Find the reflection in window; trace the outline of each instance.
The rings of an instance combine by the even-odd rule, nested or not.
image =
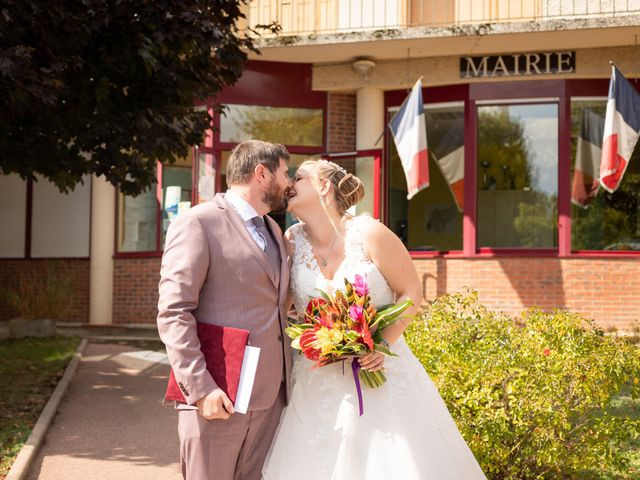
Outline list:
[[[156,187],[155,182],[150,189],[135,197],[120,194],[119,201],[119,210],[118,214],[119,220],[119,231],[118,252],[145,252],[157,250],[156,243],[157,210]]]
[[[315,109],[280,107],[237,105],[226,105],[225,114],[220,116],[220,136],[222,142],[238,143],[246,140],[255,139],[281,144],[319,147],[323,146],[323,109]]]
[[[216,173],[215,164],[216,164],[214,155],[210,153],[199,153],[198,178],[198,204],[201,203],[213,200],[216,192]]]
[[[462,218],[464,185],[463,181],[464,169],[464,108],[462,104],[425,105],[425,114],[429,160],[430,185],[408,201],[406,179],[394,143],[389,141],[390,151],[389,205],[389,226],[402,240],[409,250],[449,251],[462,249]],[[390,119],[396,111],[389,111]]]
[[[552,248],[557,246],[558,140],[558,109],[555,103],[549,104],[478,107],[478,247],[505,247]]]
[[[612,194],[599,187],[598,183],[606,103],[606,99],[600,100],[572,100],[571,107],[572,171],[571,177],[572,209],[572,250],[640,250],[640,161],[638,149],[634,152],[618,190]]]
[[[192,190],[192,170],[190,165],[190,161],[184,160],[190,166],[182,166],[177,163],[172,166],[163,166],[162,185],[162,246],[164,246],[164,241],[168,227],[171,221],[179,215],[191,208]]]

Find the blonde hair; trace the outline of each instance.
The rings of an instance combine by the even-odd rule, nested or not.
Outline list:
[[[324,159],[318,160],[308,160],[302,163],[300,167],[309,166],[315,168],[320,179],[325,179],[330,181],[333,187],[334,197],[338,211],[342,215],[347,209],[361,201],[365,193],[364,185],[358,177],[348,172],[342,167],[335,163]]]

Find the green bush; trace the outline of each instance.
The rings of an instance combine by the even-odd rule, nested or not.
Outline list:
[[[640,392],[640,350],[624,339],[606,336],[590,321],[579,315],[561,311],[550,314],[534,309],[525,312],[519,321],[490,311],[479,304],[476,293],[443,296],[425,309],[421,317],[410,325],[406,333],[407,341],[437,386],[460,430],[490,479],[519,479],[597,478],[597,472],[604,470],[618,472],[625,478],[626,460],[619,445],[639,435],[640,421],[612,416],[606,411],[612,399],[626,385],[635,399]]]

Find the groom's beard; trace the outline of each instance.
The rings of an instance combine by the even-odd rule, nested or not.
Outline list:
[[[263,203],[269,207],[270,211],[279,211],[287,209],[288,199],[285,194],[285,190],[273,179],[270,184],[267,190],[264,194],[262,199]]]

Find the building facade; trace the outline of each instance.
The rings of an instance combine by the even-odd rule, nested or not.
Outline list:
[[[630,329],[640,318],[640,160],[635,152],[619,190],[609,195],[596,185],[611,61],[638,87],[640,72],[640,1],[458,1],[428,2],[401,0],[253,0],[246,9],[248,27],[278,21],[283,31],[258,39],[261,55],[253,57],[239,82],[214,100],[227,105],[227,116],[216,117],[216,128],[189,156],[172,165],[158,165],[156,189],[135,198],[126,197],[99,179],[89,179],[69,196],[60,195],[45,182],[28,183],[12,177],[0,177],[0,222],[0,291],[10,287],[19,271],[41,274],[48,258],[64,258],[76,281],[76,299],[68,320],[101,324],[134,324],[155,322],[160,260],[165,232],[172,217],[226,189],[224,173],[229,151],[240,141],[255,137],[285,144],[292,154],[291,169],[310,156],[330,158],[364,179],[367,196],[355,213],[380,217],[408,246],[423,282],[424,300],[473,287],[485,305],[517,316],[525,307],[564,308],[593,318],[604,328]],[[430,186],[408,201],[406,184],[395,147],[385,125],[399,108],[410,87],[422,76],[429,155]],[[0,319],[14,315],[0,298]],[[286,215],[275,216],[284,228],[295,220]]]

